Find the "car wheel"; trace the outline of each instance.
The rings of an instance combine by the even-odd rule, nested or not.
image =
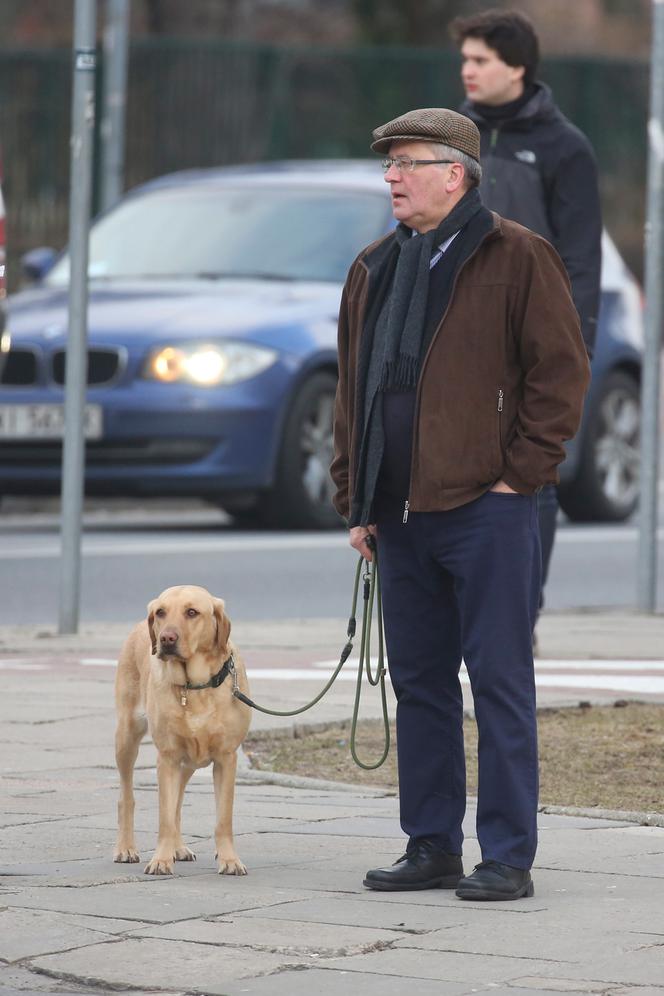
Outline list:
[[[331,501],[335,488],[329,473],[329,469],[333,454],[333,414],[337,379],[333,374],[321,371],[310,376],[300,388],[291,405],[285,424],[278,464],[275,487],[261,502],[264,519],[274,525],[287,528],[326,529],[340,526],[344,523],[333,507]]]
[[[639,386],[633,377],[623,371],[614,371],[607,376],[587,420],[580,462],[580,470],[575,480],[559,489],[560,505],[569,518],[575,521],[623,521],[631,515],[637,505],[639,494],[639,471],[640,397]]]

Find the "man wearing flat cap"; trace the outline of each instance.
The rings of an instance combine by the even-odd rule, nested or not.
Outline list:
[[[578,427],[590,371],[566,272],[555,250],[542,237],[485,209],[480,200],[479,132],[471,120],[448,109],[429,108],[409,112],[374,130],[373,150],[382,153],[397,229],[359,254],[348,273],[339,317],[339,381],[335,410],[335,455],[331,470],[336,487],[335,506],[349,524],[351,545],[370,561],[369,533],[377,539],[390,673],[396,696],[401,825],[408,838],[405,854],[392,867],[368,870],[364,885],[379,891],[454,888],[459,898],[482,900],[516,899],[533,895],[532,868],[537,838],[538,763],[532,635],[539,600],[541,559],[535,494],[544,484],[555,483],[565,446]],[[458,672],[463,658],[470,678],[479,735],[477,833],[483,861],[465,878],[461,859],[466,798],[462,693]]]

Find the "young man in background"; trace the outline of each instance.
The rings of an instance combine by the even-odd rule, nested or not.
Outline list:
[[[592,357],[599,309],[602,225],[596,161],[589,140],[564,116],[555,103],[550,89],[536,79],[539,56],[538,36],[527,16],[515,11],[492,9],[472,16],[455,18],[450,27],[450,34],[460,49],[462,58],[461,76],[467,99],[459,110],[474,121],[480,132],[483,174],[480,189],[484,206],[544,236],[557,250],[567,270],[587,352]],[[556,485],[545,485],[539,496],[539,520],[542,548],[542,589],[546,581],[555,534],[558,505]]]

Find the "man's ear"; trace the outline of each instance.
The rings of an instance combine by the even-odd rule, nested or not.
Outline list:
[[[156,635],[154,629],[154,622],[155,610],[158,602],[154,600],[148,604],[147,609],[148,614],[147,619],[148,628],[151,642],[151,651],[152,655],[157,655],[157,646]]]
[[[224,600],[216,597],[213,601],[216,626],[216,632],[215,649],[219,652],[224,651],[227,647],[231,629],[231,623],[225,613],[225,605]]]
[[[526,70],[525,66],[510,66],[511,74],[513,81],[519,81],[524,82],[525,74]]]
[[[460,164],[454,164],[450,173],[447,186],[448,192],[452,193],[463,187],[466,182],[466,175],[464,167]]]

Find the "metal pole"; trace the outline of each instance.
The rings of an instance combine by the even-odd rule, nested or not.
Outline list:
[[[101,181],[101,208],[106,211],[118,201],[124,190],[124,149],[129,29],[130,0],[107,0],[107,21],[104,33],[103,113],[101,127],[102,148]]]
[[[659,468],[660,369],[662,332],[662,267],[664,260],[664,239],[662,185],[664,169],[664,0],[653,0],[653,38],[651,62],[650,102],[647,212],[645,231],[645,351],[642,381],[641,420],[641,484],[638,571],[638,609],[652,614],[656,608],[658,488]]]
[[[88,236],[91,205],[96,56],[96,0],[75,0],[69,226],[70,281],[69,290],[69,318],[66,361],[65,396],[65,421],[62,474],[60,622],[59,633],[74,633],[78,628],[80,581],[80,551],[85,447],[84,434],[84,414],[87,374],[87,300]]]

